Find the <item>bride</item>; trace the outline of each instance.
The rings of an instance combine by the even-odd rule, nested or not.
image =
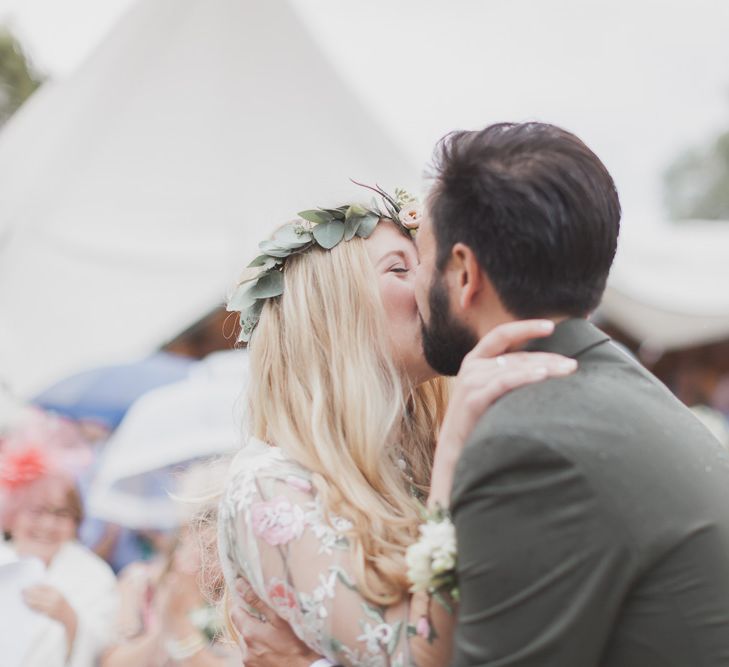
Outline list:
[[[426,592],[409,593],[405,550],[418,539],[423,508],[447,507],[454,467],[469,432],[489,404],[517,386],[572,372],[574,367],[560,355],[510,352],[531,338],[549,335],[553,323],[541,321],[517,322],[488,334],[467,358],[449,394],[446,382],[428,367],[422,352],[419,316],[412,286],[419,259],[412,238],[419,218],[413,200],[400,191],[398,200],[384,195],[385,212],[356,205],[306,212],[260,245],[262,252],[232,298],[228,309],[241,311],[242,339],[248,340],[251,368],[249,398],[251,439],[235,459],[219,513],[219,553],[230,594],[228,607],[246,606],[233,592],[238,581],[243,579],[265,606],[286,623],[314,654],[345,666],[446,665],[453,623],[449,601],[438,602]]]

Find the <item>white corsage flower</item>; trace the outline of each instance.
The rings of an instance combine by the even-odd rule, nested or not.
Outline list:
[[[447,514],[438,513],[435,517],[429,519],[419,527],[420,537],[418,541],[409,547],[406,553],[407,575],[410,582],[412,592],[423,591],[434,592],[443,587],[448,587],[455,578],[456,554],[456,546],[455,529]]]
[[[419,541],[407,548],[406,556],[407,572],[408,579],[412,585],[411,592],[423,591],[428,589],[432,578],[431,553],[429,545]]]

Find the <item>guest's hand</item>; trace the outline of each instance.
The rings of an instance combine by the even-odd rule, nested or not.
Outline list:
[[[549,353],[516,351],[530,340],[551,335],[554,329],[554,323],[548,320],[525,320],[500,325],[484,336],[469,354],[465,357],[454,383],[448,409],[441,428],[435,455],[430,494],[428,501],[429,507],[438,503],[447,507],[451,489],[453,472],[466,442],[477,422],[491,404],[513,389],[550,378],[567,376],[577,370],[577,361],[563,356]]]
[[[48,585],[36,585],[23,590],[23,597],[26,604],[33,610],[59,622],[64,623],[71,617],[76,617],[75,612],[61,592],[57,589]]]
[[[60,591],[50,585],[37,585],[24,589],[23,598],[28,607],[35,611],[61,623],[65,628],[68,639],[69,653],[74,641],[77,625],[77,614]]]
[[[244,580],[239,579],[236,584],[237,599],[231,600],[230,617],[237,634],[237,640],[246,667],[278,667],[283,664],[289,667],[308,667],[321,657],[310,649],[296,636],[288,623],[282,619],[259,599]],[[244,605],[252,609],[259,618],[245,610]]]

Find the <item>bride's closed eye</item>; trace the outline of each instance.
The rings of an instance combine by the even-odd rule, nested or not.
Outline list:
[[[403,273],[407,273],[411,270],[409,268],[399,265],[398,266],[394,266],[389,269],[390,272],[398,273],[405,274]]]

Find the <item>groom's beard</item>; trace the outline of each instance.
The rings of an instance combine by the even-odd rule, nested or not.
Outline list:
[[[430,315],[430,322],[426,324],[421,316],[422,341],[425,358],[431,368],[439,374],[452,376],[457,374],[464,358],[478,342],[477,336],[467,327],[456,319],[451,313],[449,297],[441,276],[436,275],[433,279],[428,296]]]

